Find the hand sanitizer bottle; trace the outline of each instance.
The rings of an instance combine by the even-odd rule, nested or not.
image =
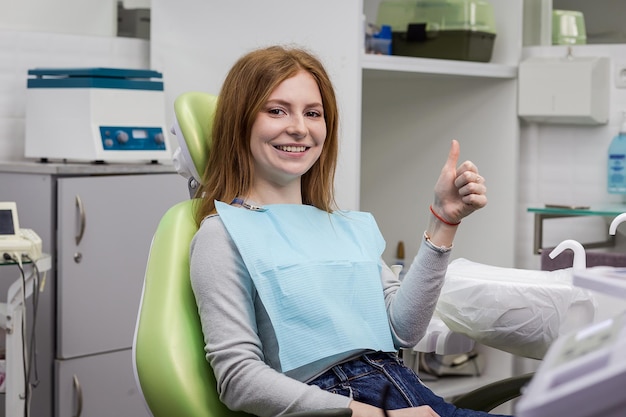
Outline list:
[[[613,139],[609,147],[608,156],[608,192],[612,194],[626,194],[626,111],[623,111],[622,116],[622,120],[619,132]]]

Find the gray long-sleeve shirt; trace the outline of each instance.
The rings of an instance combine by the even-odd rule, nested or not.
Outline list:
[[[215,373],[220,398],[230,409],[243,411],[260,416],[273,416],[285,413],[326,408],[346,407],[351,402],[349,398],[324,391],[315,386],[308,386],[306,382],[335,364],[355,356],[357,351],[313,363],[285,374],[281,373],[278,357],[278,347],[272,325],[241,257],[219,216],[215,215],[205,219],[191,243],[191,281],[201,320],[206,346],[207,358]],[[418,253],[401,283],[387,265],[381,260],[382,270],[381,278],[389,321],[396,347],[412,347],[422,338],[431,319],[443,282],[449,259],[449,252],[442,252],[423,241]]]

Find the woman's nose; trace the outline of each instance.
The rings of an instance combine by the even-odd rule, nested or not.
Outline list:
[[[307,131],[307,127],[303,116],[293,116],[290,120],[289,126],[287,128],[287,133],[292,136],[299,138],[306,136]]]

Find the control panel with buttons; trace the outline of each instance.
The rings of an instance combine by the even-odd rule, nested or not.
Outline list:
[[[149,150],[153,151],[166,150],[165,137],[162,128],[158,127],[135,127],[105,126],[101,126],[100,131],[102,146],[104,151],[110,150],[119,151],[123,150],[134,151],[142,151]]]

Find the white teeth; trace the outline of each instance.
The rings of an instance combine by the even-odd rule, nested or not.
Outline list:
[[[276,148],[283,151],[288,152],[303,152],[307,149],[306,148],[305,146],[277,146]]]

